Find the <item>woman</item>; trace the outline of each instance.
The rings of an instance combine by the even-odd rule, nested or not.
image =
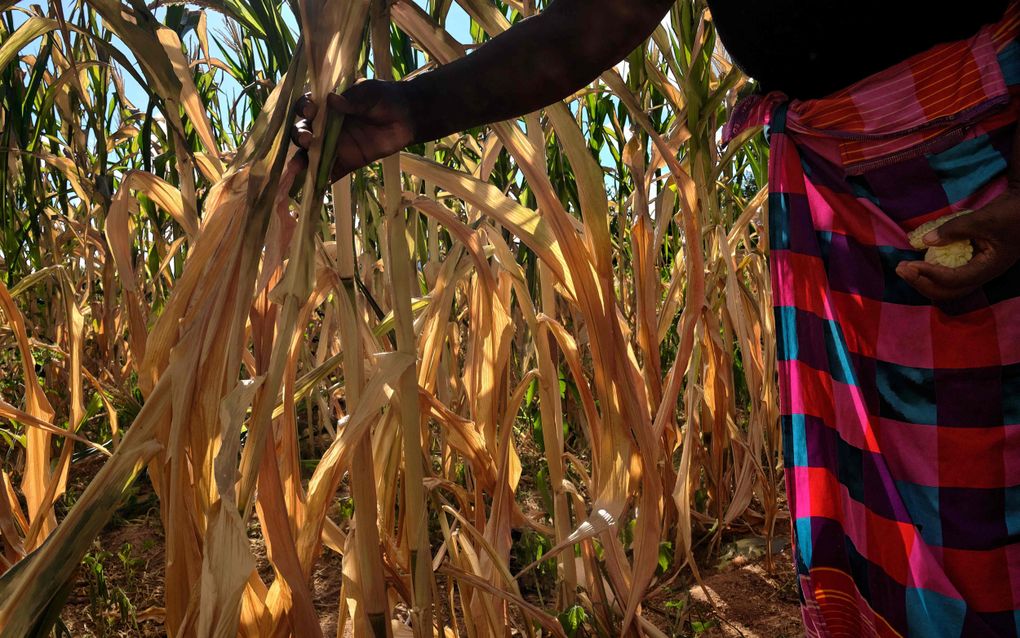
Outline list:
[[[718,32],[734,59],[764,90],[738,106],[728,133],[761,122],[769,125],[771,264],[777,325],[787,486],[806,633],[811,636],[1020,636],[1020,194],[1020,144],[1014,143],[1020,99],[1020,7],[1005,0],[971,2],[954,11],[933,12],[933,3],[817,0],[709,1]],[[330,108],[347,116],[334,170],[337,177],[410,144],[537,109],[582,87],[623,57],[658,25],[672,0],[556,0],[542,15],[519,24],[464,59],[405,83],[365,82],[330,100]],[[910,247],[906,233],[927,222],[967,208],[976,210],[924,236],[930,246],[968,238],[976,248],[970,264],[953,269],[926,263]],[[295,142],[306,147],[311,135],[304,121],[294,131]],[[314,116],[316,106],[305,101],[298,110],[306,119]]]

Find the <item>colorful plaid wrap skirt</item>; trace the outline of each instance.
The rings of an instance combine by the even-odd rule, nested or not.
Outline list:
[[[798,102],[777,94],[748,98],[736,108],[727,135],[764,123],[771,147],[769,215],[771,270],[777,331],[785,474],[806,635],[855,638],[876,636],[973,637],[1020,636],[1020,264],[966,298],[936,304],[915,291],[894,273],[898,262],[923,258],[908,244],[907,233],[924,223],[959,210],[977,209],[1004,191],[1020,101],[1020,12],[1015,1],[1000,23],[988,26],[970,40],[940,45],[825,98]]]

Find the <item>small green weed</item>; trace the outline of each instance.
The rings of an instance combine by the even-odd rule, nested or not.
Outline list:
[[[135,607],[123,587],[110,587],[106,575],[106,563],[115,557],[100,547],[98,543],[93,543],[93,550],[85,555],[82,563],[88,586],[89,607],[88,614],[95,628],[96,634],[101,638],[115,634],[120,629],[138,630]],[[140,568],[144,566],[144,559],[131,557],[131,544],[125,543],[115,555],[125,572],[125,581],[129,590],[134,589],[135,576]]]

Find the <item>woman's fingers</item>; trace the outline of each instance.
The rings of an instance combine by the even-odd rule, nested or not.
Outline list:
[[[901,262],[896,269],[898,275],[927,297],[937,300],[944,300],[956,298],[972,292],[987,282],[1002,274],[1010,265],[1003,257],[1002,253],[983,240],[974,240],[976,252],[969,262],[957,268],[951,268],[922,261]]]
[[[411,143],[414,137],[409,107],[400,83],[366,80],[355,85],[342,94],[330,94],[317,103],[307,94],[298,99],[294,106],[296,120],[290,131],[290,138],[297,147],[308,150],[315,136],[322,133],[314,128],[319,120],[345,116],[332,168],[332,178],[336,179],[375,160],[393,153]]]
[[[293,143],[303,149],[307,149],[311,143],[313,136],[309,120],[299,120],[291,129],[290,135]]]
[[[306,93],[297,100],[295,104],[295,113],[298,118],[292,127],[290,133],[291,142],[303,149],[307,149],[311,142],[312,138],[311,122],[317,112],[317,105],[311,100],[310,95]]]
[[[302,148],[307,149],[311,143],[313,136],[312,122],[318,113],[319,107],[307,93],[298,99],[295,105],[295,113],[300,117],[291,129],[291,139],[293,143]],[[356,112],[359,108],[350,101],[338,94],[330,94],[327,98],[327,105],[330,111],[335,114],[347,114]]]
[[[909,274],[915,274],[928,280],[943,288],[950,289],[963,289],[979,285],[982,281],[982,275],[985,269],[975,265],[973,261],[958,268],[953,268],[921,261],[907,262]]]
[[[962,297],[979,287],[980,283],[975,283],[968,278],[961,278],[952,274],[953,269],[921,261],[901,262],[896,269],[897,274],[920,293],[930,299],[937,301],[946,301]]]
[[[310,94],[306,93],[297,100],[295,107],[295,112],[301,117],[305,119],[310,119],[314,118],[318,110],[317,106],[311,98]]]
[[[939,227],[929,232],[923,237],[923,241],[929,246],[939,246],[958,241],[969,240],[982,236],[984,221],[984,217],[980,211],[965,214],[950,220]]]

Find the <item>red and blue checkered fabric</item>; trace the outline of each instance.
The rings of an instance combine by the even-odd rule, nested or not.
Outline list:
[[[1003,192],[1020,102],[1020,11],[1015,1],[1001,22],[987,27],[970,40],[941,45],[821,100],[791,101],[778,94],[752,98],[737,107],[729,135],[753,123],[766,123],[770,140],[770,233],[771,267],[777,333],[786,477],[807,636],[855,638],[876,636],[969,637],[1020,636],[1020,265],[969,296],[950,303],[932,303],[895,275],[898,262],[923,258],[908,245],[907,233],[923,223],[962,209],[976,209]]]

